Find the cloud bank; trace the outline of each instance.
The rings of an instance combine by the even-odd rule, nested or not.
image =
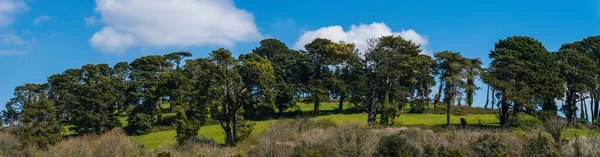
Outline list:
[[[380,37],[386,35],[398,35],[406,39],[411,40],[416,44],[421,46],[425,53],[429,53],[426,48],[428,46],[429,42],[426,36],[422,35],[411,29],[398,31],[394,31],[384,23],[376,23],[369,24],[351,25],[349,30],[345,30],[340,26],[337,25],[333,26],[323,27],[316,30],[308,31],[303,32],[302,34],[296,42],[294,46],[295,49],[303,49],[304,46],[312,41],[317,38],[325,38],[329,39],[333,41],[343,41],[349,43],[354,43],[361,53],[362,53],[366,50],[368,45],[367,42],[368,39]]]
[[[231,0],[226,0],[112,0],[96,0],[96,10],[100,15],[99,21],[104,24],[104,28],[93,35],[90,39],[90,44],[95,48],[107,53],[123,53],[128,49],[134,47],[147,47],[192,46],[215,45],[230,47],[237,42],[258,40],[262,37],[257,28],[252,14],[244,10],[236,8]],[[95,23],[90,23],[88,18],[87,23],[93,25]]]

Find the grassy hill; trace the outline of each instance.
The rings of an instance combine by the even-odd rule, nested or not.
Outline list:
[[[395,126],[436,126],[445,125],[446,121],[446,115],[442,114],[413,114],[403,113],[396,121]],[[144,135],[131,137],[136,144],[144,145],[147,148],[156,148],[162,145],[171,145],[176,143],[175,138],[176,134],[175,130],[168,130],[164,131],[159,131]],[[465,118],[469,124],[479,124],[487,126],[499,126],[499,121],[494,114],[485,114],[451,115],[451,124],[460,124],[460,118]],[[359,113],[355,114],[331,114],[310,118],[316,120],[331,120],[337,124],[356,123],[366,125],[367,119],[367,114],[363,113]],[[202,126],[199,132],[198,137],[211,138],[223,145],[225,136],[223,130],[219,124]],[[271,124],[279,120],[266,120],[262,121],[252,121],[255,125],[252,134],[253,136],[261,133]],[[300,103],[297,108],[293,108],[286,110],[289,112],[312,112],[313,108],[311,104]],[[336,109],[338,104],[335,102],[324,102],[319,109],[325,113],[331,113]]]

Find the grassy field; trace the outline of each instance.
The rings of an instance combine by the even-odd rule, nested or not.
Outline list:
[[[423,126],[431,126],[444,125],[446,122],[446,115],[436,114],[404,114],[399,117],[396,122],[396,126],[412,126],[416,125]],[[166,131],[161,131],[139,136],[131,137],[138,144],[143,145],[147,148],[155,148],[161,145],[168,145],[175,144],[175,130],[170,130]],[[458,116],[451,116],[451,124],[460,124],[460,118],[465,118],[469,124],[479,124],[480,120],[483,125],[497,126],[499,122],[495,115],[491,114],[472,114],[474,115]],[[343,114],[320,116],[311,119],[320,120],[328,119],[333,121],[338,124],[357,123],[366,125],[367,115],[363,113],[359,114]],[[225,138],[223,130],[219,125],[209,125],[201,128],[199,132],[199,137],[211,138],[220,143],[224,143],[224,138]],[[259,121],[253,122],[256,124],[252,133],[254,135],[258,134],[264,131],[268,125],[278,120],[268,120],[266,121]]]
[[[446,114],[413,114],[403,113],[396,120],[395,126],[420,126],[427,127],[442,126],[446,124]],[[143,145],[147,148],[153,149],[165,145],[172,145],[176,143],[175,138],[176,134],[175,130],[167,130],[154,132],[140,136],[130,136],[136,144]],[[488,126],[492,127],[499,126],[499,121],[495,114],[470,114],[466,115],[451,115],[451,124],[460,125],[460,118],[465,118],[469,124],[474,125]],[[366,125],[367,121],[367,114],[363,113],[357,113],[355,114],[332,114],[319,116],[310,118],[316,120],[330,120],[337,124],[357,123],[358,124]],[[199,131],[199,137],[214,139],[218,143],[223,144],[225,137],[224,132],[220,125],[214,124],[203,126]],[[571,138],[577,136],[596,135],[600,135],[599,131],[579,129],[568,129],[563,132],[563,138]],[[262,121],[252,121],[255,125],[251,137],[261,133],[271,124],[279,120],[266,120]],[[287,109],[286,112],[299,112],[310,113],[313,109],[313,105],[306,103],[299,103],[296,107]],[[338,107],[338,102],[322,102],[320,108],[321,112],[333,113]],[[127,117],[120,117],[119,119],[123,126],[127,126]],[[65,126],[65,130],[64,135],[69,135],[74,133],[68,130],[69,126]],[[167,117],[175,116],[175,113],[167,113],[162,116]],[[351,105],[345,104],[344,109],[354,107]],[[162,104],[163,109],[169,107],[168,104]]]

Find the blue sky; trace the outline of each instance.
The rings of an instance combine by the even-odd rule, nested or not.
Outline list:
[[[477,0],[436,1],[430,0],[416,1],[394,0],[331,0],[327,1],[317,0],[292,1],[270,0],[255,1],[193,0],[64,0],[60,1],[38,0],[0,0],[0,102],[5,102],[12,97],[14,87],[27,83],[43,83],[50,74],[60,73],[69,68],[77,68],[88,63],[106,63],[113,64],[120,61],[130,61],[143,55],[160,54],[176,51],[190,51],[197,57],[205,57],[211,50],[221,47],[228,48],[237,54],[246,53],[258,45],[259,40],[270,37],[278,38],[293,48],[316,37],[330,38],[335,40],[358,41],[357,46],[369,38],[381,35],[397,34],[421,44],[428,54],[444,50],[457,51],[468,57],[481,58],[485,65],[489,63],[488,53],[499,39],[515,35],[531,36],[542,42],[548,50],[555,51],[564,43],[571,42],[600,33],[600,2],[596,0],[565,1],[561,0],[509,0],[499,1]],[[481,89],[476,95],[475,104],[485,104],[485,92]]]

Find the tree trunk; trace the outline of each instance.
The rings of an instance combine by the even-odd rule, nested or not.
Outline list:
[[[585,101],[585,100],[586,99],[582,100],[583,106],[584,115],[583,113],[584,116],[584,120],[587,121],[588,121],[588,112],[587,105]]]
[[[345,97],[346,97],[345,94],[341,94],[339,98],[338,111],[338,113],[343,113],[343,108]]]
[[[447,126],[450,126],[450,116],[451,108],[451,104],[447,104],[446,119],[447,117]]]
[[[314,103],[314,107],[313,114],[314,116],[318,116],[319,112],[320,103],[319,99],[315,99]]]
[[[489,101],[490,88],[488,84],[487,88],[486,101],[484,108],[485,109],[489,108],[488,107]]]
[[[234,146],[236,141],[235,140],[235,133],[233,124],[234,125],[235,125],[233,121],[234,118],[232,117],[233,118],[228,118],[226,122],[225,129],[224,127],[226,138],[226,144],[230,146]]]
[[[509,105],[508,101],[506,97],[502,96],[501,103],[501,107],[500,120],[501,126],[506,126],[509,118]]]
[[[572,126],[574,122],[574,116],[576,116],[576,114],[572,111],[576,111],[574,102],[575,102],[573,97],[575,93],[568,89],[567,91],[566,100],[567,101],[566,106],[563,106],[563,108],[565,111],[565,115],[567,119],[569,127],[570,126]]]
[[[595,121],[594,108],[594,103],[595,99],[593,95],[593,92],[591,92],[590,95],[590,109],[589,111],[591,115],[591,122],[594,122]]]
[[[597,91],[594,94],[594,110],[593,112],[594,116],[594,120],[597,120],[598,118],[598,110],[600,107],[600,101],[599,101],[597,96],[596,98]]]
[[[492,97],[491,108],[493,111],[494,107],[494,106],[498,105],[496,104],[496,100],[495,91],[492,87]]]
[[[376,90],[372,89],[371,94],[371,100],[367,108],[368,112],[368,126],[373,126],[375,124],[376,118],[376,107],[375,103],[376,103],[375,95],[375,91]]]
[[[440,76],[440,85],[438,89],[438,92],[435,98],[434,99],[434,108],[437,108],[437,104],[438,105],[440,101],[443,88],[444,84],[444,82],[442,78]]]
[[[284,110],[284,105],[280,104],[278,106],[278,113],[280,117],[283,117],[284,116],[285,108]]]

